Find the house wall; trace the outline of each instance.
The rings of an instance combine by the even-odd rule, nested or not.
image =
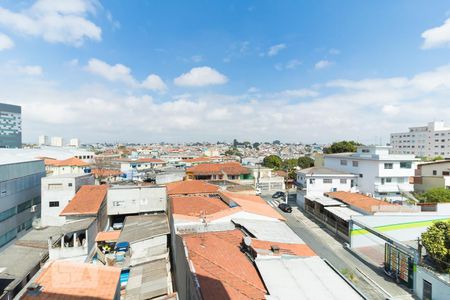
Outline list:
[[[415,287],[414,292],[419,299],[423,299],[423,292],[424,280],[429,282],[432,286],[432,300],[448,300],[450,297],[450,285],[440,278],[433,272],[417,264],[415,275]],[[447,279],[449,276],[447,273]]]
[[[82,185],[89,185],[94,184],[94,177],[89,174],[73,177],[57,176],[53,176],[42,178],[41,192],[42,196],[41,223],[45,226],[59,226],[65,223],[65,217],[59,215],[61,212],[73,197]],[[59,206],[55,207],[50,207],[50,202],[59,202]]]
[[[46,166],[46,170],[50,177],[51,176],[55,176],[67,174],[86,174],[85,169],[89,169],[88,167],[74,166]]]
[[[167,207],[167,196],[166,187],[162,186],[152,187],[144,187],[146,186],[138,187],[133,186],[131,187],[127,187],[109,188],[107,195],[107,207],[108,215],[120,215],[141,213],[148,212],[166,211]]]

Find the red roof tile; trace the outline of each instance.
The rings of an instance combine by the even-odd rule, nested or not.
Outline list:
[[[89,164],[75,157],[72,157],[64,160],[48,159],[44,159],[45,165],[52,166],[78,166],[82,167],[85,166],[89,166]]]
[[[222,232],[212,232],[183,236],[188,252],[188,256],[194,267],[196,276],[199,282],[201,293],[204,299],[264,299],[267,292],[263,283],[255,266],[239,248],[243,235],[241,231],[237,230]]]
[[[260,240],[256,239],[252,239],[250,247],[257,251],[260,254],[264,254],[264,252],[270,253],[270,255],[292,255],[306,257],[313,256],[317,256],[315,252],[306,244],[297,244],[283,243],[267,241]],[[272,246],[276,246],[280,249],[278,253],[273,253],[271,250]],[[263,249],[263,253],[259,252]]]
[[[28,292],[23,295],[21,299],[27,300],[36,299],[53,299],[57,300],[70,299],[114,299],[119,282],[121,269],[116,267],[102,266],[85,263],[80,263],[56,260],[50,263],[43,268],[42,272],[34,282],[38,284],[42,287],[40,293],[34,293]]]
[[[341,191],[335,192],[329,192],[325,194],[330,197],[337,200],[341,201],[349,205],[359,208],[364,211],[368,213],[372,213],[374,211],[373,208],[379,206],[398,206],[393,204],[380,200],[364,195],[358,193],[354,193]]]
[[[196,180],[189,180],[185,181],[182,181],[170,183],[166,185],[167,187],[168,195],[187,194],[196,194],[211,193],[215,193],[219,190],[218,186],[202,181]]]
[[[94,176],[99,177],[117,176],[118,176],[121,174],[120,170],[112,169],[92,169],[91,172]]]
[[[114,230],[112,231],[107,231],[99,232],[97,235],[95,240],[96,242],[101,241],[117,241],[119,238],[121,231],[122,230]]]
[[[201,164],[191,167],[186,170],[187,173],[191,173],[195,175],[208,175],[213,174],[218,175],[222,174],[233,175],[249,174],[250,170],[247,168],[241,166],[240,163],[234,162],[229,162],[225,163],[209,164],[210,163]]]
[[[204,196],[200,196],[178,197],[174,196],[169,200],[171,201],[172,213],[175,214],[198,217],[202,215],[210,215],[222,211],[231,209],[230,207],[220,199],[218,198]]]
[[[61,216],[70,215],[76,215],[97,214],[102,204],[106,197],[108,186],[106,185],[83,185],[78,191],[74,197],[69,203],[63,210],[60,214]]]

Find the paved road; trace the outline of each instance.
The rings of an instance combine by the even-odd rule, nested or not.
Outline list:
[[[322,225],[307,217],[297,206],[295,202],[295,195],[290,196],[289,203],[293,208],[293,212],[290,214],[283,213],[277,207],[278,202],[268,195],[261,196],[272,206],[282,213],[286,218],[286,222],[295,233],[321,257],[327,260],[340,271],[346,270],[354,274],[357,278],[352,282],[370,299],[413,299],[410,293],[395,283],[380,272],[378,273],[369,267],[344,248],[342,242],[337,240],[325,230]],[[375,285],[371,280],[376,281]]]

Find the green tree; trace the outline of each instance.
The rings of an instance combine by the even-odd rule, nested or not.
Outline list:
[[[227,156],[238,156],[242,157],[243,155],[238,149],[233,147],[233,148],[228,149],[224,154]]]
[[[279,156],[275,155],[268,155],[270,156],[266,156],[263,160],[263,166],[275,169],[280,169],[282,165],[282,160]]]
[[[437,203],[450,202],[450,190],[447,189],[442,187],[438,187],[436,188],[432,188],[427,191],[424,193],[419,195],[419,198],[421,202]]]
[[[298,160],[294,158],[295,159],[287,159],[283,161],[281,166],[283,170],[288,170],[288,171],[293,169],[298,166],[297,162]]]
[[[422,243],[430,257],[434,260],[438,269],[442,271],[450,273],[450,220],[446,221],[447,222],[441,221],[436,222],[431,226],[430,226],[426,232],[422,233]]]
[[[333,143],[330,147],[324,149],[324,153],[328,154],[337,153],[352,152],[356,152],[358,146],[362,145],[363,144],[353,141],[347,141],[343,140],[345,141],[341,141]]]
[[[441,156],[437,156],[432,159],[434,161],[438,161],[443,160],[445,159]]]
[[[314,166],[314,160],[312,158],[305,156],[301,157],[299,157],[297,161],[297,165],[302,169],[312,167]]]
[[[253,144],[253,148],[255,149],[259,149],[260,143],[256,142],[254,143]]]
[[[281,143],[279,140],[275,140],[275,142],[274,140],[272,144],[275,145],[280,145]]]

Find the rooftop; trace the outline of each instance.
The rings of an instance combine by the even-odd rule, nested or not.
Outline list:
[[[253,195],[249,195],[236,193],[224,192],[220,192],[220,194],[225,201],[230,202],[234,202],[238,204],[244,211],[281,220],[285,221],[285,218],[279,213],[269,205],[268,205],[266,201],[259,196]]]
[[[98,232],[98,233],[95,239],[96,242],[103,241],[117,241],[119,238],[121,231],[119,230],[114,230],[112,231],[108,231]]]
[[[170,233],[167,217],[165,214],[156,214],[152,215],[146,215],[128,216],[125,218],[125,222],[119,238],[118,242],[123,242],[125,241],[131,243],[140,241],[152,238],[158,236],[162,235],[166,235]]]
[[[188,180],[186,181],[182,181],[170,183],[166,185],[167,187],[168,195],[185,194],[196,194],[211,193],[215,193],[219,190],[218,186],[202,181],[198,180]]]
[[[108,186],[106,185],[82,185],[76,194],[60,214],[61,216],[74,215],[86,215],[97,214],[100,208],[106,197]]]
[[[29,291],[23,295],[21,299],[25,300],[30,299],[78,299],[82,298],[89,299],[114,299],[119,282],[121,270],[120,268],[73,262],[56,260],[47,264],[43,269],[41,273],[35,281],[41,288],[37,291]]]
[[[182,236],[187,249],[187,255],[191,261],[193,266],[192,273],[193,271],[198,280],[200,291],[204,299],[264,299],[267,293],[264,285],[255,267],[245,254],[240,251],[240,244],[244,236],[242,232],[237,230],[221,232],[212,232]]]
[[[228,205],[219,198],[214,197],[202,196],[190,196],[186,197],[180,196],[172,196],[170,199],[171,203],[172,213],[176,214],[199,217],[204,214],[205,215],[210,215],[221,211],[231,209]]]
[[[353,193],[341,191],[335,192],[329,192],[325,194],[332,198],[343,202],[347,204],[358,208],[370,214],[374,213],[374,207],[383,206],[391,206],[395,207],[400,205],[393,204],[380,200],[361,194],[357,193]]]
[[[310,167],[312,168],[307,168],[297,171],[297,173],[299,173],[311,175],[342,175],[355,176],[355,175],[345,172],[343,172],[333,169],[322,167]]]
[[[249,174],[250,170],[247,168],[241,166],[240,163],[234,162],[228,162],[226,163],[219,163],[211,164],[209,163],[201,164],[188,168],[185,172],[191,173],[195,175],[208,175],[212,174],[219,175],[224,174],[230,175],[234,175]]]
[[[44,159],[46,167],[47,166],[53,166],[57,167],[62,166],[77,166],[79,167],[88,166],[90,165],[82,160],[75,157],[72,157],[64,160],[48,159]]]

